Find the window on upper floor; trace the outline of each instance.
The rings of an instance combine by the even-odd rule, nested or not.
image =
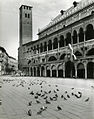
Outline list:
[[[25,16],[27,19],[27,14],[25,12]]]
[[[28,18],[30,18],[30,14],[28,14]]]

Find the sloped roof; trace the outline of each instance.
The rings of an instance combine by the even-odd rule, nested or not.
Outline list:
[[[73,6],[66,10],[63,15],[61,14],[58,15],[52,20],[51,21],[48,25],[41,29],[40,29],[39,33],[40,33],[48,28],[53,25],[66,18],[69,16],[71,16],[73,14],[86,7],[89,6],[89,5],[94,3],[94,0],[83,0],[79,2],[76,7]]]

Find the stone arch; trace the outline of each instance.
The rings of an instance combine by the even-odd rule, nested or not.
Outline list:
[[[52,50],[52,40],[49,40],[48,43],[48,50]]]
[[[73,32],[73,44],[76,44],[77,42],[77,31],[75,29]]]
[[[59,65],[58,66],[58,77],[63,77],[63,65],[61,64]]]
[[[67,78],[71,78],[75,76],[75,67],[73,62],[69,61],[68,60],[65,64],[65,77]]]
[[[52,57],[49,57],[48,61],[56,61],[57,60],[55,56],[50,56]]]
[[[62,35],[60,36],[59,47],[64,47],[64,36]]]
[[[84,42],[84,31],[82,27],[79,29],[79,42]]]
[[[93,78],[94,80],[94,62],[88,62],[87,67],[87,78]]]
[[[80,78],[85,78],[85,68],[83,63],[79,63],[77,66],[77,77]]]
[[[56,67],[54,64],[51,68],[52,72],[52,77],[56,77],[57,76]]]
[[[92,24],[88,24],[86,27],[85,37],[86,41],[89,40],[94,39],[94,32],[93,25]]]
[[[60,56],[60,60],[64,60],[66,54],[65,53]]]
[[[57,49],[58,47],[58,38],[54,38],[53,43],[53,49]]]
[[[70,43],[71,45],[71,33],[69,31],[66,35],[66,46]]]
[[[94,48],[93,48],[89,50],[88,51],[87,53],[86,56],[90,56],[94,55]]]
[[[50,66],[47,66],[46,69],[47,74],[46,72],[48,78],[49,76],[50,78]]]

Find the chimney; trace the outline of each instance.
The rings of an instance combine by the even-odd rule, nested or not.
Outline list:
[[[60,11],[61,15],[63,15],[65,11],[63,10]]]
[[[79,2],[74,1],[73,3],[74,7],[76,7],[78,3]]]

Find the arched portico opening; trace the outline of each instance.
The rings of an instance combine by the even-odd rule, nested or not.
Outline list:
[[[47,73],[46,72],[48,78],[49,76],[50,78],[50,67],[48,65],[46,69]]]
[[[31,66],[31,76],[33,76],[33,71]]]
[[[64,66],[60,65],[58,67],[58,77],[63,77],[63,67]]]
[[[85,78],[85,71],[84,64],[80,63],[77,65],[77,77],[80,78]]]
[[[94,63],[93,62],[89,62],[87,65],[87,78],[93,78],[94,80]]]
[[[43,65],[41,68],[41,76],[45,76],[45,69]]]
[[[34,76],[36,76],[36,68],[34,66]]]
[[[69,61],[65,63],[65,77],[68,78],[73,78],[71,77],[75,76],[75,70],[74,63],[70,61]]]
[[[40,67],[37,67],[37,76],[40,76]]]
[[[52,66],[52,77],[56,77],[57,75],[56,70],[56,66],[54,66],[56,65]]]

